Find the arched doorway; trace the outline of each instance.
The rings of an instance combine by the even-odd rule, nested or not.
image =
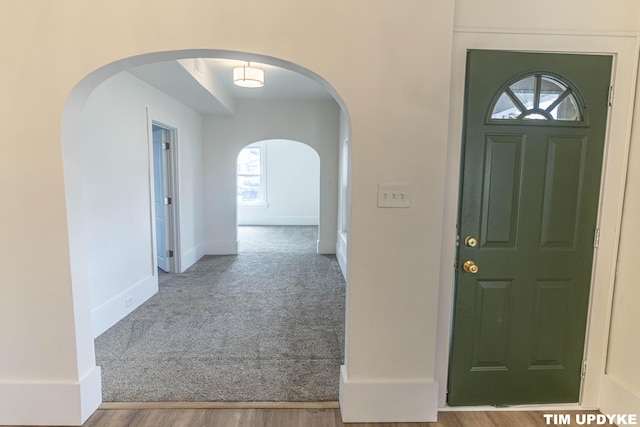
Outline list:
[[[99,288],[98,292],[91,290],[93,330],[92,335],[96,335],[95,319],[103,325],[99,329],[105,329],[155,293],[157,286],[154,261],[145,262],[145,257],[153,252],[153,239],[149,240],[155,231],[152,213],[153,209],[146,206],[149,200],[148,189],[151,175],[148,156],[148,148],[142,143],[136,156],[123,156],[129,160],[138,162],[129,164],[130,169],[118,165],[120,184],[120,188],[127,188],[134,203],[135,215],[120,211],[120,224],[116,226],[128,226],[139,231],[140,236],[122,230],[120,239],[100,228],[95,220],[100,207],[107,209],[117,206],[121,207],[128,205],[122,203],[98,204],[92,203],[92,197],[104,196],[105,192],[121,193],[108,177],[114,175],[113,170],[103,169],[102,179],[94,176],[102,191],[91,191],[86,180],[80,180],[83,184],[75,180],[91,169],[84,160],[89,156],[104,163],[106,152],[97,152],[83,144],[82,137],[92,130],[86,122],[80,124],[80,136],[66,140],[69,144],[65,159],[68,186],[74,190],[66,193],[70,206],[75,204],[77,209],[70,213],[70,219],[73,215],[78,220],[70,225],[70,237],[72,252],[72,268],[84,273],[88,270],[88,277],[83,278],[87,286],[92,289],[92,283],[102,280],[100,268],[105,268],[112,272],[119,271],[120,278],[109,277],[108,281],[114,283],[134,283],[137,288],[127,293],[131,289],[111,289]],[[163,109],[146,108],[146,122],[158,121],[176,127],[178,134],[178,144],[183,144],[189,137],[185,130],[188,119],[185,115],[167,113]],[[132,251],[127,256],[116,250],[121,258],[96,261],[91,252],[98,246],[114,248],[110,245],[101,245],[107,235]],[[132,254],[143,254],[143,262],[137,263],[136,271],[128,270],[129,277],[122,276],[123,270],[113,267],[119,263],[130,262]],[[182,191],[182,200],[192,204],[187,208],[197,216],[198,205],[192,201],[196,198]],[[121,79],[120,87],[125,87],[132,83],[130,77],[117,74],[108,80]],[[86,235],[74,234],[80,226],[86,230],[94,230],[94,238],[88,239]],[[78,93],[73,93],[69,100],[80,102]],[[197,248],[194,254],[182,253],[186,257],[198,257]],[[75,105],[79,112],[85,106],[81,103]],[[85,101],[91,102],[90,95],[86,93]],[[180,218],[185,221],[184,209]],[[180,160],[186,160],[181,151]],[[75,169],[72,165],[79,165],[80,170]],[[80,256],[79,248],[85,249]],[[75,144],[76,151],[69,148]],[[193,159],[197,158],[197,154],[192,153]],[[189,187],[189,191],[195,191],[193,187]],[[140,243],[139,247],[135,247],[136,242]],[[74,289],[78,282],[74,281]],[[77,89],[82,89],[82,83]],[[110,219],[115,217],[109,214]]]
[[[242,148],[238,154],[236,179],[237,189],[238,252],[266,250],[278,250],[278,242],[284,242],[277,235],[285,236],[284,230],[300,233],[300,240],[294,245],[301,246],[298,250],[318,252],[318,229],[321,224],[321,218],[331,215],[331,211],[321,213],[320,198],[320,178],[321,160],[319,154],[310,145],[290,140],[276,139],[255,142]]]

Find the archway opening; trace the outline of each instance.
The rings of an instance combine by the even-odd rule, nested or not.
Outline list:
[[[197,192],[202,191],[202,206],[207,204],[204,186],[198,189],[198,167],[204,177],[207,168],[194,162],[185,164],[185,155],[194,161],[202,157],[187,141],[200,139],[205,145],[207,136],[194,133],[190,115],[165,109],[160,103],[149,102],[143,112],[143,126],[131,128],[115,119],[119,114],[126,115],[126,110],[119,111],[113,107],[117,97],[126,92],[130,98],[136,76],[121,70],[129,65],[151,64],[159,59],[172,61],[191,57],[195,52],[182,51],[132,58],[107,65],[86,78],[75,88],[66,105],[63,126],[63,145],[74,293],[87,297],[84,305],[81,297],[74,310],[90,314],[91,325],[75,325],[84,331],[78,335],[95,337],[149,299],[158,289],[157,270],[153,255],[157,250],[153,237],[158,232],[153,217],[153,165],[150,159],[149,128],[154,121],[170,125],[177,133],[180,197],[172,203],[179,202],[178,219],[179,238],[191,237],[196,245],[179,254],[188,266],[190,257],[196,260],[208,252],[207,242],[196,242],[198,232],[206,234],[204,217],[201,225],[185,229],[185,219],[197,223],[199,215],[206,216],[206,206],[198,207]],[[122,142],[132,139],[139,141],[120,151],[115,147],[120,156],[114,156],[98,148],[97,139],[110,139],[120,132],[132,132]],[[156,101],[163,97],[146,81],[144,87],[134,96],[143,95]],[[198,58],[220,56],[229,57],[240,54],[226,52],[198,51]],[[83,363],[92,364],[93,354],[86,353]],[[98,116],[114,118],[110,125],[108,120],[97,124]],[[93,167],[101,163],[103,168],[100,172]],[[111,227],[103,228],[105,218]],[[184,186],[186,180],[191,180],[191,185]],[[122,198],[115,200],[112,196],[117,194]],[[344,320],[344,306],[340,317]],[[136,267],[123,269],[123,265]],[[310,72],[304,70],[304,74],[311,76]],[[99,131],[109,129],[108,134]],[[293,66],[299,73],[301,68]]]
[[[308,145],[297,141],[276,139],[255,142],[240,149],[237,160],[237,198],[238,252],[259,252],[280,251],[316,253],[321,217],[331,215],[331,212],[321,212],[320,199],[320,182],[321,160],[318,152]]]

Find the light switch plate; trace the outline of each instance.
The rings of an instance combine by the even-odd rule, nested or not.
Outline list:
[[[378,207],[383,208],[383,207],[400,208],[408,208],[411,204],[411,193],[410,185],[406,184],[378,184]]]

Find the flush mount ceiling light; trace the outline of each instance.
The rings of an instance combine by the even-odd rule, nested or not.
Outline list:
[[[250,62],[245,66],[233,68],[233,81],[235,85],[243,87],[252,88],[256,88],[264,86],[264,70],[260,68],[252,67]]]

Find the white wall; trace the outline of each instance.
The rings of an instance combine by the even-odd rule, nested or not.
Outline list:
[[[218,116],[205,117],[204,132],[205,143],[204,152],[205,174],[206,254],[222,254],[237,253],[236,204],[236,162],[238,154],[243,147],[252,143],[269,139],[282,139],[298,141],[308,145],[316,151],[320,159],[319,186],[319,235],[318,248],[320,253],[335,253],[337,227],[339,106],[333,101],[272,101],[238,100],[234,117]]]
[[[178,157],[180,161],[180,214],[181,246],[185,260],[182,267],[186,268],[203,254],[202,163],[202,119],[200,115],[128,73],[123,72],[102,83],[89,97],[83,112],[81,131],[82,194],[84,202],[85,229],[88,245],[86,253],[94,336],[99,335],[147,299],[157,291],[158,281],[154,258],[154,244],[151,183],[150,154],[147,109],[151,119],[159,120],[177,129]],[[130,297],[132,302],[128,308],[124,301]],[[200,255],[188,255],[199,251]]]
[[[400,8],[393,2],[364,0],[309,2],[274,0],[253,3],[249,14],[245,2],[222,0],[202,3],[159,1],[151,8],[132,7],[131,2],[84,2],[77,0],[61,0],[54,3],[18,2],[0,14],[2,38],[0,53],[9,66],[0,68],[0,111],[6,118],[0,163],[5,203],[0,233],[6,243],[0,250],[6,281],[12,283],[11,297],[0,300],[0,325],[12,325],[12,329],[2,328],[3,362],[0,366],[0,424],[75,423],[94,411],[100,396],[99,375],[93,356],[86,266],[82,198],[76,194],[79,178],[77,152],[80,109],[92,89],[106,78],[129,66],[180,57],[229,56],[229,52],[251,52],[258,55],[232,55],[291,67],[327,82],[349,112],[352,138],[352,191],[349,245],[349,335],[342,385],[343,418],[347,421],[424,420],[435,417],[433,358],[440,245],[438,236],[443,212],[432,208],[434,201],[442,200],[453,11],[451,0],[406,0]],[[375,204],[378,182],[412,182],[414,199],[410,210],[378,210]],[[215,204],[220,196],[233,198],[233,186],[228,193],[206,195],[206,222],[215,220]],[[243,143],[272,138],[304,140],[304,136],[260,135]],[[206,238],[235,240],[235,235],[215,234]],[[47,204],[47,213],[33,208]],[[322,185],[337,183],[321,177]],[[158,23],[171,22],[158,32]],[[336,225],[331,236],[335,246]],[[34,405],[44,409],[33,414]]]
[[[633,413],[640,414],[640,368],[638,364],[640,352],[640,311],[637,306],[640,299],[640,288],[638,278],[638,242],[640,238],[640,132],[635,128],[629,158],[629,165],[625,195],[623,222],[621,230],[618,262],[612,311],[606,369],[601,392],[601,406],[604,413]],[[640,108],[636,106],[635,122],[640,121]],[[636,96],[640,96],[637,91]]]
[[[254,206],[238,205],[238,225],[318,225],[319,221],[320,175],[320,160],[318,154],[309,146],[303,143],[286,140],[270,140],[261,142],[266,162],[266,205]]]
[[[621,0],[616,2],[614,7],[610,4],[593,0],[588,1],[572,0],[565,0],[561,2],[554,2],[550,0],[544,0],[537,3],[538,7],[534,7],[530,4],[525,2],[518,2],[505,7],[505,3],[500,0],[488,0],[480,3],[474,0],[456,0],[455,13],[455,26],[460,29],[476,28],[481,29],[498,29],[503,31],[534,30],[540,32],[563,34],[574,32],[585,35],[606,32],[638,31],[639,19],[637,2],[633,0]]]
[[[452,43],[454,26],[488,28],[495,33],[512,28],[531,29],[521,37],[533,37],[537,31],[549,31],[551,35],[574,31],[583,47],[591,47],[592,39],[581,34],[586,31],[640,31],[636,1],[624,0],[614,5],[596,0],[540,1],[533,10],[528,3],[510,3],[506,10],[502,1],[405,0],[400,7],[397,2],[364,0],[309,2],[274,0],[253,3],[250,14],[244,1],[179,2],[160,0],[151,8],[133,7],[129,1],[96,2],[61,0],[54,2],[14,2],[0,6],[1,55],[6,66],[0,68],[0,115],[4,118],[0,162],[0,192],[3,196],[0,256],[4,284],[10,284],[0,302],[0,424],[81,424],[100,404],[100,373],[93,354],[86,248],[90,243],[85,233],[82,195],[77,193],[81,172],[78,160],[80,115],[84,102],[98,83],[128,67],[153,61],[201,56],[224,56],[286,65],[326,82],[338,96],[350,115],[352,180],[349,234],[346,360],[341,379],[341,408],[344,421],[427,421],[436,418],[438,387],[435,377],[436,337],[440,273],[444,256],[441,235],[446,218],[442,208],[447,188],[448,134],[450,95],[458,94],[464,78],[456,74],[451,86]],[[413,200],[410,210],[376,208],[377,183],[410,182]],[[227,217],[216,209],[217,198],[233,198],[233,188],[205,196],[207,222]],[[234,227],[225,225],[206,239],[235,241]],[[303,139],[287,135],[259,135],[243,143],[270,138]],[[613,370],[627,376],[625,362]],[[532,18],[548,9],[559,13]],[[158,31],[158,23],[171,22]],[[207,167],[207,179],[215,178]]]

